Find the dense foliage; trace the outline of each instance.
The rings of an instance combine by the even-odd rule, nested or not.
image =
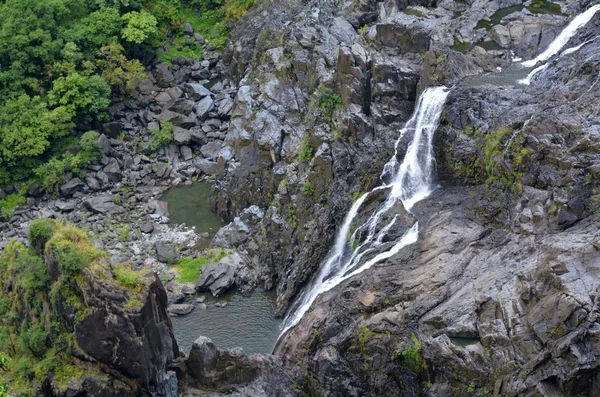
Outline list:
[[[0,314],[4,320],[0,324],[0,385],[12,393],[24,393],[29,396],[41,384],[45,377],[54,374],[53,385],[60,387],[65,386],[71,377],[80,378],[86,371],[92,373],[97,370],[90,365],[84,369],[73,361],[71,352],[80,350],[73,330],[90,314],[86,296],[91,287],[87,286],[92,278],[111,279],[113,284],[132,292],[127,307],[138,306],[142,304],[136,294],[146,285],[140,272],[133,271],[125,264],[110,266],[105,258],[106,254],[96,248],[85,231],[68,224],[49,219],[38,219],[31,222],[28,236],[29,248],[16,241],[10,241],[0,256]]]
[[[257,0],[103,0],[6,0],[0,2],[0,109],[0,186],[34,177],[36,169],[54,159],[59,159],[67,150],[77,145],[78,132],[96,128],[97,122],[106,119],[106,110],[113,98],[117,99],[131,94],[137,81],[145,78],[146,72],[140,62],[132,57],[134,46],[141,45],[156,48],[166,62],[180,55],[200,57],[203,49],[189,43],[184,51],[183,27],[186,20],[217,49],[223,47],[227,33],[225,21],[240,18]]]

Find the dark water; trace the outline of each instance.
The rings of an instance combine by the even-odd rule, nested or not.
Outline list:
[[[246,354],[263,353],[271,353],[279,336],[281,320],[274,318],[273,314],[275,309],[275,292],[256,291],[246,296],[239,293],[231,292],[214,299],[210,294],[206,294],[206,310],[196,309],[188,315],[172,318],[176,338],[180,349],[188,354],[194,341],[200,335],[208,337],[220,348],[230,349],[236,347],[242,347]],[[227,301],[228,305],[223,308],[216,307],[215,302]],[[190,303],[195,302],[195,296]]]
[[[195,230],[198,235],[205,233],[209,234],[208,238],[201,238],[196,246],[200,249],[208,247],[212,239],[218,230],[225,225],[214,212],[211,211],[208,202],[212,188],[210,184],[206,182],[201,183],[194,183],[189,186],[183,186],[172,188],[167,191],[162,195],[161,200],[168,203],[171,222],[177,224],[184,224],[189,227],[195,227]]]
[[[500,24],[502,19],[507,16],[515,12],[521,11],[525,7],[521,5],[516,5],[518,6],[513,6],[500,9],[493,14],[488,20],[484,19],[480,20],[476,26],[476,29],[484,28],[489,31],[494,25]]]
[[[495,73],[489,73],[479,76],[469,77],[464,79],[463,84],[473,87],[487,84],[491,84],[497,86],[509,87],[522,86],[518,81],[525,78],[534,68],[532,67],[524,67],[519,63],[514,63],[501,72]]]

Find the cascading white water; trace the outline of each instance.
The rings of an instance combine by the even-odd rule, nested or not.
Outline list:
[[[559,53],[580,28],[584,27],[600,9],[600,3],[591,7],[587,10],[573,19],[563,30],[542,54],[531,60],[523,62],[520,64],[525,67],[532,67],[541,62],[547,61],[555,55]],[[520,84],[529,85],[536,74],[547,68],[548,64],[547,63],[539,66],[532,70],[527,77],[519,81]],[[578,46],[566,50],[561,53],[560,57],[573,53],[589,42],[589,41]]]
[[[573,19],[569,24],[556,38],[542,54],[531,60],[523,62],[522,65],[528,67],[533,67],[539,62],[546,61],[561,51],[562,49],[575,34],[579,29],[586,25],[600,8],[600,4],[596,4],[587,10]]]
[[[408,212],[419,201],[427,197],[432,192],[433,173],[435,162],[433,150],[433,139],[449,90],[445,87],[433,87],[425,90],[421,95],[413,115],[402,130],[395,146],[395,155],[384,167],[381,179],[389,182],[363,195],[353,204],[336,236],[335,243],[314,279],[304,290],[291,309],[282,326],[282,334],[298,323],[319,295],[333,288],[345,280],[368,269],[375,264],[396,254],[404,247],[418,241],[418,221],[388,250],[380,253],[360,265],[360,261],[365,254],[384,244],[383,238],[396,221],[396,216],[376,234],[376,230],[384,214],[400,200]],[[367,237],[353,253],[351,247],[356,237],[356,230],[348,242],[348,236],[352,223],[369,194],[379,190],[389,190],[386,199],[364,224],[357,229],[368,230]],[[412,138],[402,162],[399,164],[397,158],[398,146],[402,138],[412,132]]]

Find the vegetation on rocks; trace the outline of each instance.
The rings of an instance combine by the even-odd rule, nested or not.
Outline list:
[[[181,282],[195,282],[198,280],[202,266],[211,262],[217,262],[227,256],[227,254],[224,250],[210,249],[205,251],[205,254],[195,258],[181,258],[175,265],[178,275],[177,280]]]

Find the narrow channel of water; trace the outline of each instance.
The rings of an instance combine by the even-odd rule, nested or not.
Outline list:
[[[247,295],[232,291],[215,299],[209,294],[203,294],[206,298],[206,309],[195,308],[193,312],[187,315],[172,318],[175,336],[180,349],[188,354],[194,341],[201,335],[208,337],[221,349],[229,349],[241,346],[246,354],[263,353],[271,353],[275,345],[280,332],[281,321],[273,316],[276,305],[276,296],[274,291],[257,291]],[[225,307],[216,307],[214,303],[228,301]],[[189,303],[193,303],[197,297],[193,297]]]
[[[219,218],[210,208],[208,202],[211,194],[212,186],[207,181],[186,186],[182,186],[171,188],[163,194],[160,200],[168,203],[170,217],[170,221],[175,224],[183,224],[189,227],[194,227],[196,232],[200,236],[205,235],[200,238],[197,244],[197,248],[202,249],[208,247],[212,239],[218,230],[225,225]]]

